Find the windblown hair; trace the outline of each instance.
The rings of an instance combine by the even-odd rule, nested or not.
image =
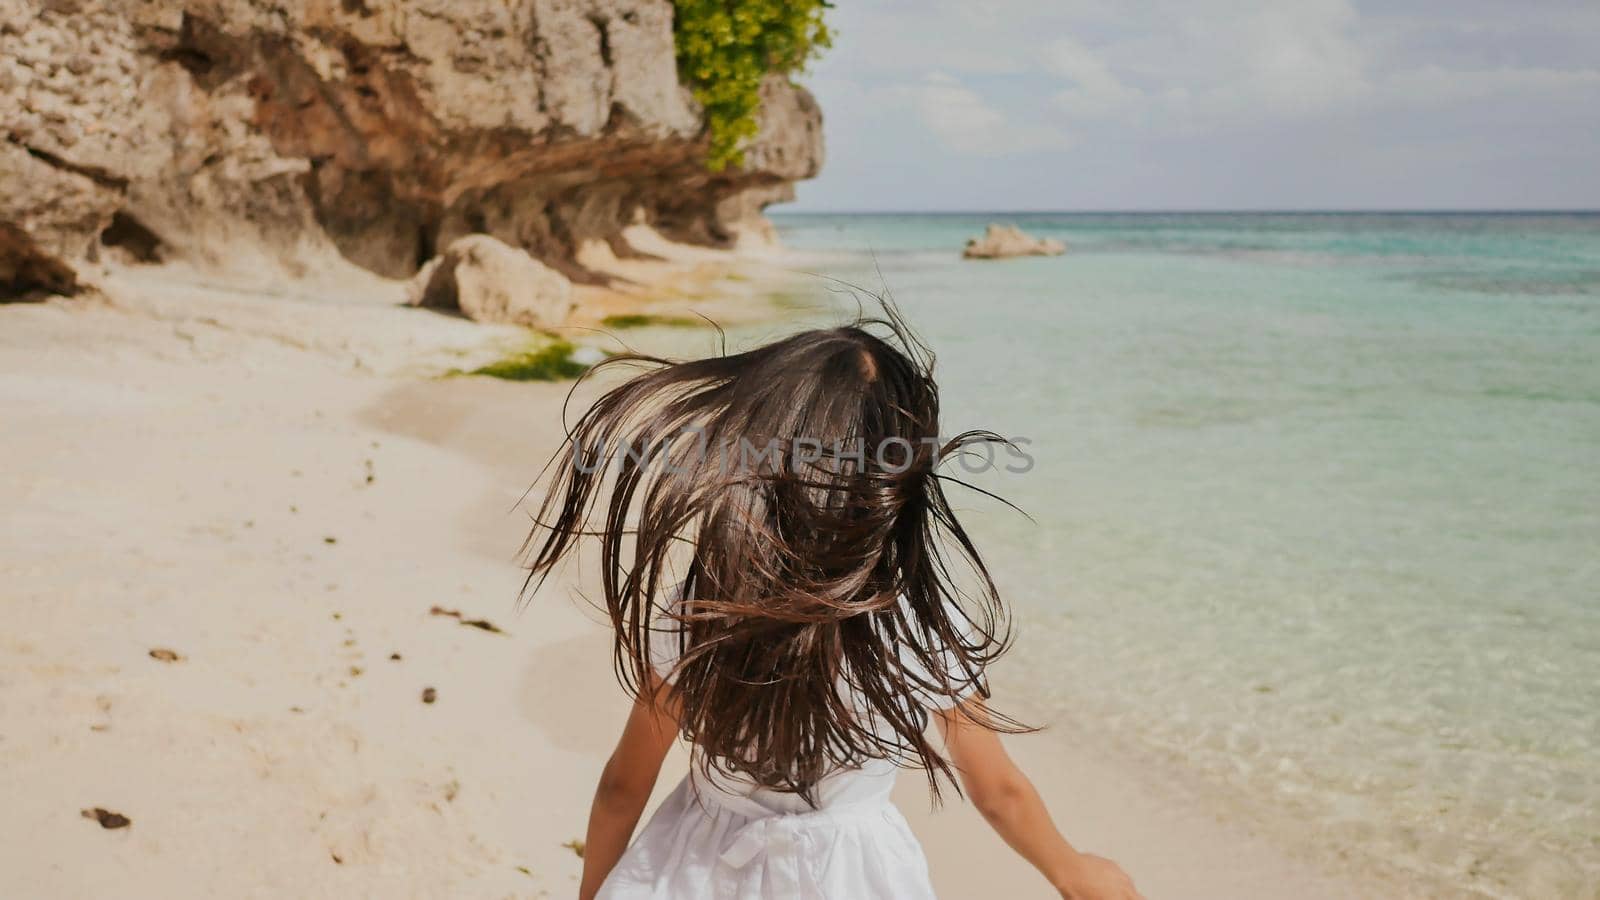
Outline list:
[[[699,749],[699,764],[746,775],[762,786],[799,794],[813,804],[818,780],[835,769],[877,757],[924,769],[934,798],[951,764],[926,738],[926,705],[989,694],[983,672],[1009,645],[1008,619],[994,583],[945,496],[939,462],[975,444],[1004,441],[992,432],[971,431],[941,442],[933,357],[888,306],[882,317],[798,334],[747,352],[678,363],[640,355],[612,358],[597,369],[630,363],[646,369],[600,397],[575,423],[546,473],[551,479],[528,543],[531,591],[588,535],[599,538],[604,608],[615,631],[614,665],[628,692],[655,700],[651,647],[667,628],[678,650],[669,681],[684,735]],[[1004,715],[973,712],[990,729],[1011,732],[1028,730]],[[590,526],[595,506],[603,506],[603,522]]]

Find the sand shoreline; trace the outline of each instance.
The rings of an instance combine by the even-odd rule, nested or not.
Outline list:
[[[0,404],[11,450],[0,484],[6,524],[0,564],[8,626],[1,634],[0,893],[9,896],[571,896],[580,862],[564,843],[582,834],[589,793],[626,705],[610,674],[604,632],[572,594],[586,576],[574,571],[519,613],[513,606],[523,576],[513,558],[526,526],[516,502],[559,435],[554,423],[567,386],[426,376],[501,351],[518,333],[382,303],[230,291],[154,269],[119,274],[117,301],[0,307]],[[1151,897],[1326,897],[1375,895],[1299,861],[1142,772],[1101,755],[1062,730],[1010,744],[1039,780],[1070,838],[1122,861]],[[1002,846],[960,800],[929,816],[919,777],[907,774],[897,796],[925,844],[945,896],[1048,897],[1046,886]],[[709,268],[677,287],[679,306],[693,305],[693,286],[725,278]],[[128,827],[108,829],[81,813],[99,807],[128,817]],[[434,606],[493,622],[503,633],[464,626]],[[662,791],[687,764],[676,753]]]

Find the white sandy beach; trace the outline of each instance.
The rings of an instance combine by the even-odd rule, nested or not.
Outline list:
[[[123,275],[119,301],[0,306],[0,419],[6,426],[0,578],[0,897],[569,897],[575,892],[581,860],[565,843],[582,836],[590,791],[627,704],[611,677],[606,635],[566,583],[551,585],[522,612],[514,604],[524,576],[514,558],[527,524],[516,503],[558,438],[557,413],[567,386],[431,376],[492,354],[516,335],[377,299],[272,297],[196,286],[157,270]],[[1322,872],[1219,815],[1165,778],[1096,755],[1059,728],[1008,742],[1043,788],[1065,831],[1080,847],[1119,859],[1150,898],[1313,898],[1375,895],[1371,889]],[[1050,891],[952,792],[940,813],[930,815],[919,775],[905,774],[898,797],[922,839],[945,897],[1046,897]],[[107,830],[82,813],[97,807],[127,816],[128,827]],[[494,623],[503,634],[463,625],[434,606]],[[667,788],[687,764],[679,752],[662,783]]]

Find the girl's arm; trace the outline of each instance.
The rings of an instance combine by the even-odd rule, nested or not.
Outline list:
[[[607,762],[597,785],[590,813],[583,856],[583,874],[579,894],[580,900],[591,900],[624,852],[653,789],[664,758],[679,733],[679,727],[670,694],[661,694],[659,702],[651,703],[647,694],[636,700],[617,745]]]
[[[1141,900],[1130,879],[1112,860],[1078,852],[1060,834],[1035,787],[1005,751],[998,735],[981,724],[986,718],[981,702],[974,700],[964,704],[970,711],[952,710],[939,713],[938,718],[950,758],[960,777],[962,786],[986,821],[1010,846],[1043,874],[1066,900]]]

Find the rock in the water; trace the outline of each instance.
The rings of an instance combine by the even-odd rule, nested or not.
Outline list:
[[[981,237],[969,239],[962,255],[969,259],[998,259],[1022,256],[1041,255],[1050,256],[1063,254],[1066,249],[1065,242],[1053,239],[1039,239],[1031,237],[1015,226],[1007,226],[991,223]]]
[[[574,308],[572,287],[567,278],[521,251],[485,234],[471,234],[453,241],[443,254],[426,264],[411,283],[410,302],[414,305],[458,310],[475,321],[513,324],[546,329],[562,324]]]

